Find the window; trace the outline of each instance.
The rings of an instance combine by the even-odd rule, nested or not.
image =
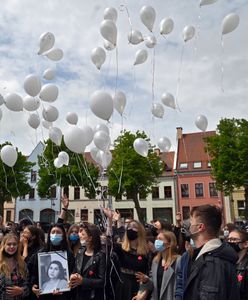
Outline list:
[[[193,167],[196,168],[201,168],[202,167],[202,163],[200,162],[194,162]]]
[[[54,187],[51,187],[50,194],[51,198],[54,199],[56,198],[56,186],[52,186]]]
[[[180,167],[180,169],[184,169],[188,168],[188,164],[186,163],[180,163],[179,169]]]
[[[29,209],[24,209],[20,211],[19,212],[19,220],[24,219],[22,218],[26,218],[32,220],[33,220],[33,211]]]
[[[153,218],[154,220],[158,219],[162,219],[169,222],[170,223],[174,222],[173,221],[172,216],[172,208],[166,208],[162,207],[160,208],[153,208]]]
[[[36,189],[32,188],[29,193],[29,200],[34,200],[35,196],[35,190]]]
[[[218,197],[218,193],[216,188],[216,184],[214,182],[210,182],[212,183],[209,183],[209,191],[210,197]]]
[[[245,201],[243,200],[237,200],[238,213],[239,217],[244,217],[245,215]]]
[[[31,170],[31,182],[36,182],[37,178],[37,171]]]
[[[186,198],[190,197],[189,196],[189,188],[188,184],[181,184],[181,197]]]
[[[171,199],[172,197],[172,191],[171,186],[164,186],[164,198],[167,199]]]
[[[208,162],[207,166],[209,167],[207,168],[211,168],[211,162]]]
[[[55,211],[51,209],[45,209],[41,211],[40,212],[40,222],[49,223],[54,223],[55,221]]]
[[[140,191],[139,194],[139,200],[146,200],[146,196],[147,196],[145,191]]]
[[[81,216],[80,217],[82,222],[88,222],[88,209],[81,209]]]
[[[159,187],[152,187],[152,199],[159,199]]]
[[[204,193],[203,195],[203,183],[196,183],[195,186],[195,193],[196,197],[203,197]]]
[[[80,199],[80,187],[74,187],[74,198],[75,200],[78,199],[76,200]]]
[[[121,218],[128,219],[133,219],[134,215],[133,209],[118,209],[119,213],[120,211],[121,217]]]
[[[63,188],[63,194],[67,196],[69,199],[69,187],[67,186]]]
[[[6,215],[6,222],[11,221],[11,211],[9,210],[7,210]]]

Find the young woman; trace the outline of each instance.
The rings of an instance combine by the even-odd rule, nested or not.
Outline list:
[[[67,233],[68,240],[68,244],[71,251],[74,254],[75,258],[81,245],[80,243],[79,232],[79,225],[73,224],[75,225],[71,225]]]
[[[44,292],[58,289],[61,290],[68,288],[68,283],[65,278],[64,269],[62,263],[59,261],[52,261],[49,265],[47,269],[47,275],[49,279],[49,280],[43,283],[42,287],[42,291]]]
[[[18,238],[15,234],[9,233],[4,236],[0,248],[0,299],[3,300],[21,299],[22,298],[28,296],[29,292],[28,281],[28,272],[24,261],[20,253],[19,243]]]
[[[146,287],[144,294],[152,290],[151,300],[155,300],[160,299],[160,300],[175,299],[176,272],[179,266],[180,261],[180,257],[177,253],[177,242],[176,237],[174,233],[169,231],[161,231],[158,235],[155,241],[155,247],[157,251],[157,254],[153,260],[152,266],[150,274],[150,278],[141,273],[137,273],[136,276],[139,282],[146,284],[142,286],[142,288]],[[142,297],[138,296],[133,299],[139,299]],[[145,297],[141,298],[145,300]]]
[[[74,257],[69,248],[65,231],[63,224],[58,223],[53,225],[48,232],[47,243],[46,247],[41,252],[62,251],[67,251],[68,266],[70,275],[74,268],[75,261]],[[30,273],[31,279],[30,278],[33,293],[40,299],[51,299],[52,295],[50,294],[44,295],[40,295],[40,288],[38,282],[39,282],[38,273],[38,253],[32,257],[32,261],[30,265],[30,269],[31,269]],[[55,286],[53,294],[56,295],[56,300],[66,300],[71,298],[70,292],[61,293]]]
[[[82,299],[87,300],[104,300],[104,289],[106,266],[106,259],[104,254],[101,250],[101,241],[100,237],[101,233],[99,229],[96,225],[92,224],[87,225],[81,225],[80,227],[79,234],[82,246],[77,254],[76,259],[75,269],[73,273],[70,277],[70,287],[76,291],[76,299],[78,300]]]

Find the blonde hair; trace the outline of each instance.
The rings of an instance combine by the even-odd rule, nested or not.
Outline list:
[[[68,230],[67,235],[67,237],[68,245],[71,251],[74,255],[75,256],[76,256],[81,245],[80,243],[80,239],[79,238],[77,242],[72,248],[72,243],[69,238],[69,237],[71,233],[74,228],[78,229],[78,233],[79,231],[79,227],[80,229],[79,225],[75,224],[73,224],[73,226],[72,224]]]
[[[174,233],[170,231],[164,231],[164,230],[159,233],[160,234],[162,234],[165,240],[166,239],[168,241],[169,245],[169,247],[167,246],[168,247],[164,250],[166,254],[166,258],[165,265],[169,266],[176,260],[179,255],[177,253],[177,241],[176,237]],[[162,256],[162,254],[161,252],[157,252],[159,253],[154,257],[154,261],[159,262]]]
[[[25,278],[27,277],[27,271],[25,263],[23,258],[21,255],[21,251],[18,237],[13,233],[9,233],[4,236],[0,246],[0,273],[4,274],[7,278],[11,278],[11,271],[13,270],[10,270],[8,263],[5,256],[4,256],[3,252],[6,245],[7,241],[11,239],[15,239],[17,243],[17,250],[15,254],[14,255],[14,259],[16,260],[17,264],[17,268],[22,277]]]
[[[129,224],[127,228],[128,230],[128,228],[131,223],[135,223],[136,224],[138,229],[137,248],[137,255],[147,255],[148,251],[148,248],[146,238],[146,233],[144,228],[142,224],[139,222],[135,220],[132,220]],[[126,231],[122,245],[122,249],[128,252],[131,250],[131,243],[127,236],[127,232]]]

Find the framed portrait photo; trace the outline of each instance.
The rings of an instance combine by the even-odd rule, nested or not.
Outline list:
[[[67,255],[67,251],[53,251],[55,252],[50,252],[38,253],[38,265],[39,283],[39,287],[41,291],[41,294],[48,294],[52,293],[56,290],[62,292],[68,291],[71,289],[68,287],[69,277],[68,262]]]

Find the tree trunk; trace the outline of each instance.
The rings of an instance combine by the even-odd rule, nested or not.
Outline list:
[[[247,222],[248,218],[248,183],[246,183],[244,184],[245,192],[244,194],[245,198],[245,218]]]
[[[138,193],[133,192],[135,193],[132,194],[132,198],[134,202],[136,211],[137,211],[138,218],[140,222],[140,223],[144,224],[145,223],[145,219],[144,210],[142,210],[142,208],[140,206],[138,198]]]
[[[0,216],[4,217],[3,216],[4,210],[4,201],[1,197],[0,200]]]

